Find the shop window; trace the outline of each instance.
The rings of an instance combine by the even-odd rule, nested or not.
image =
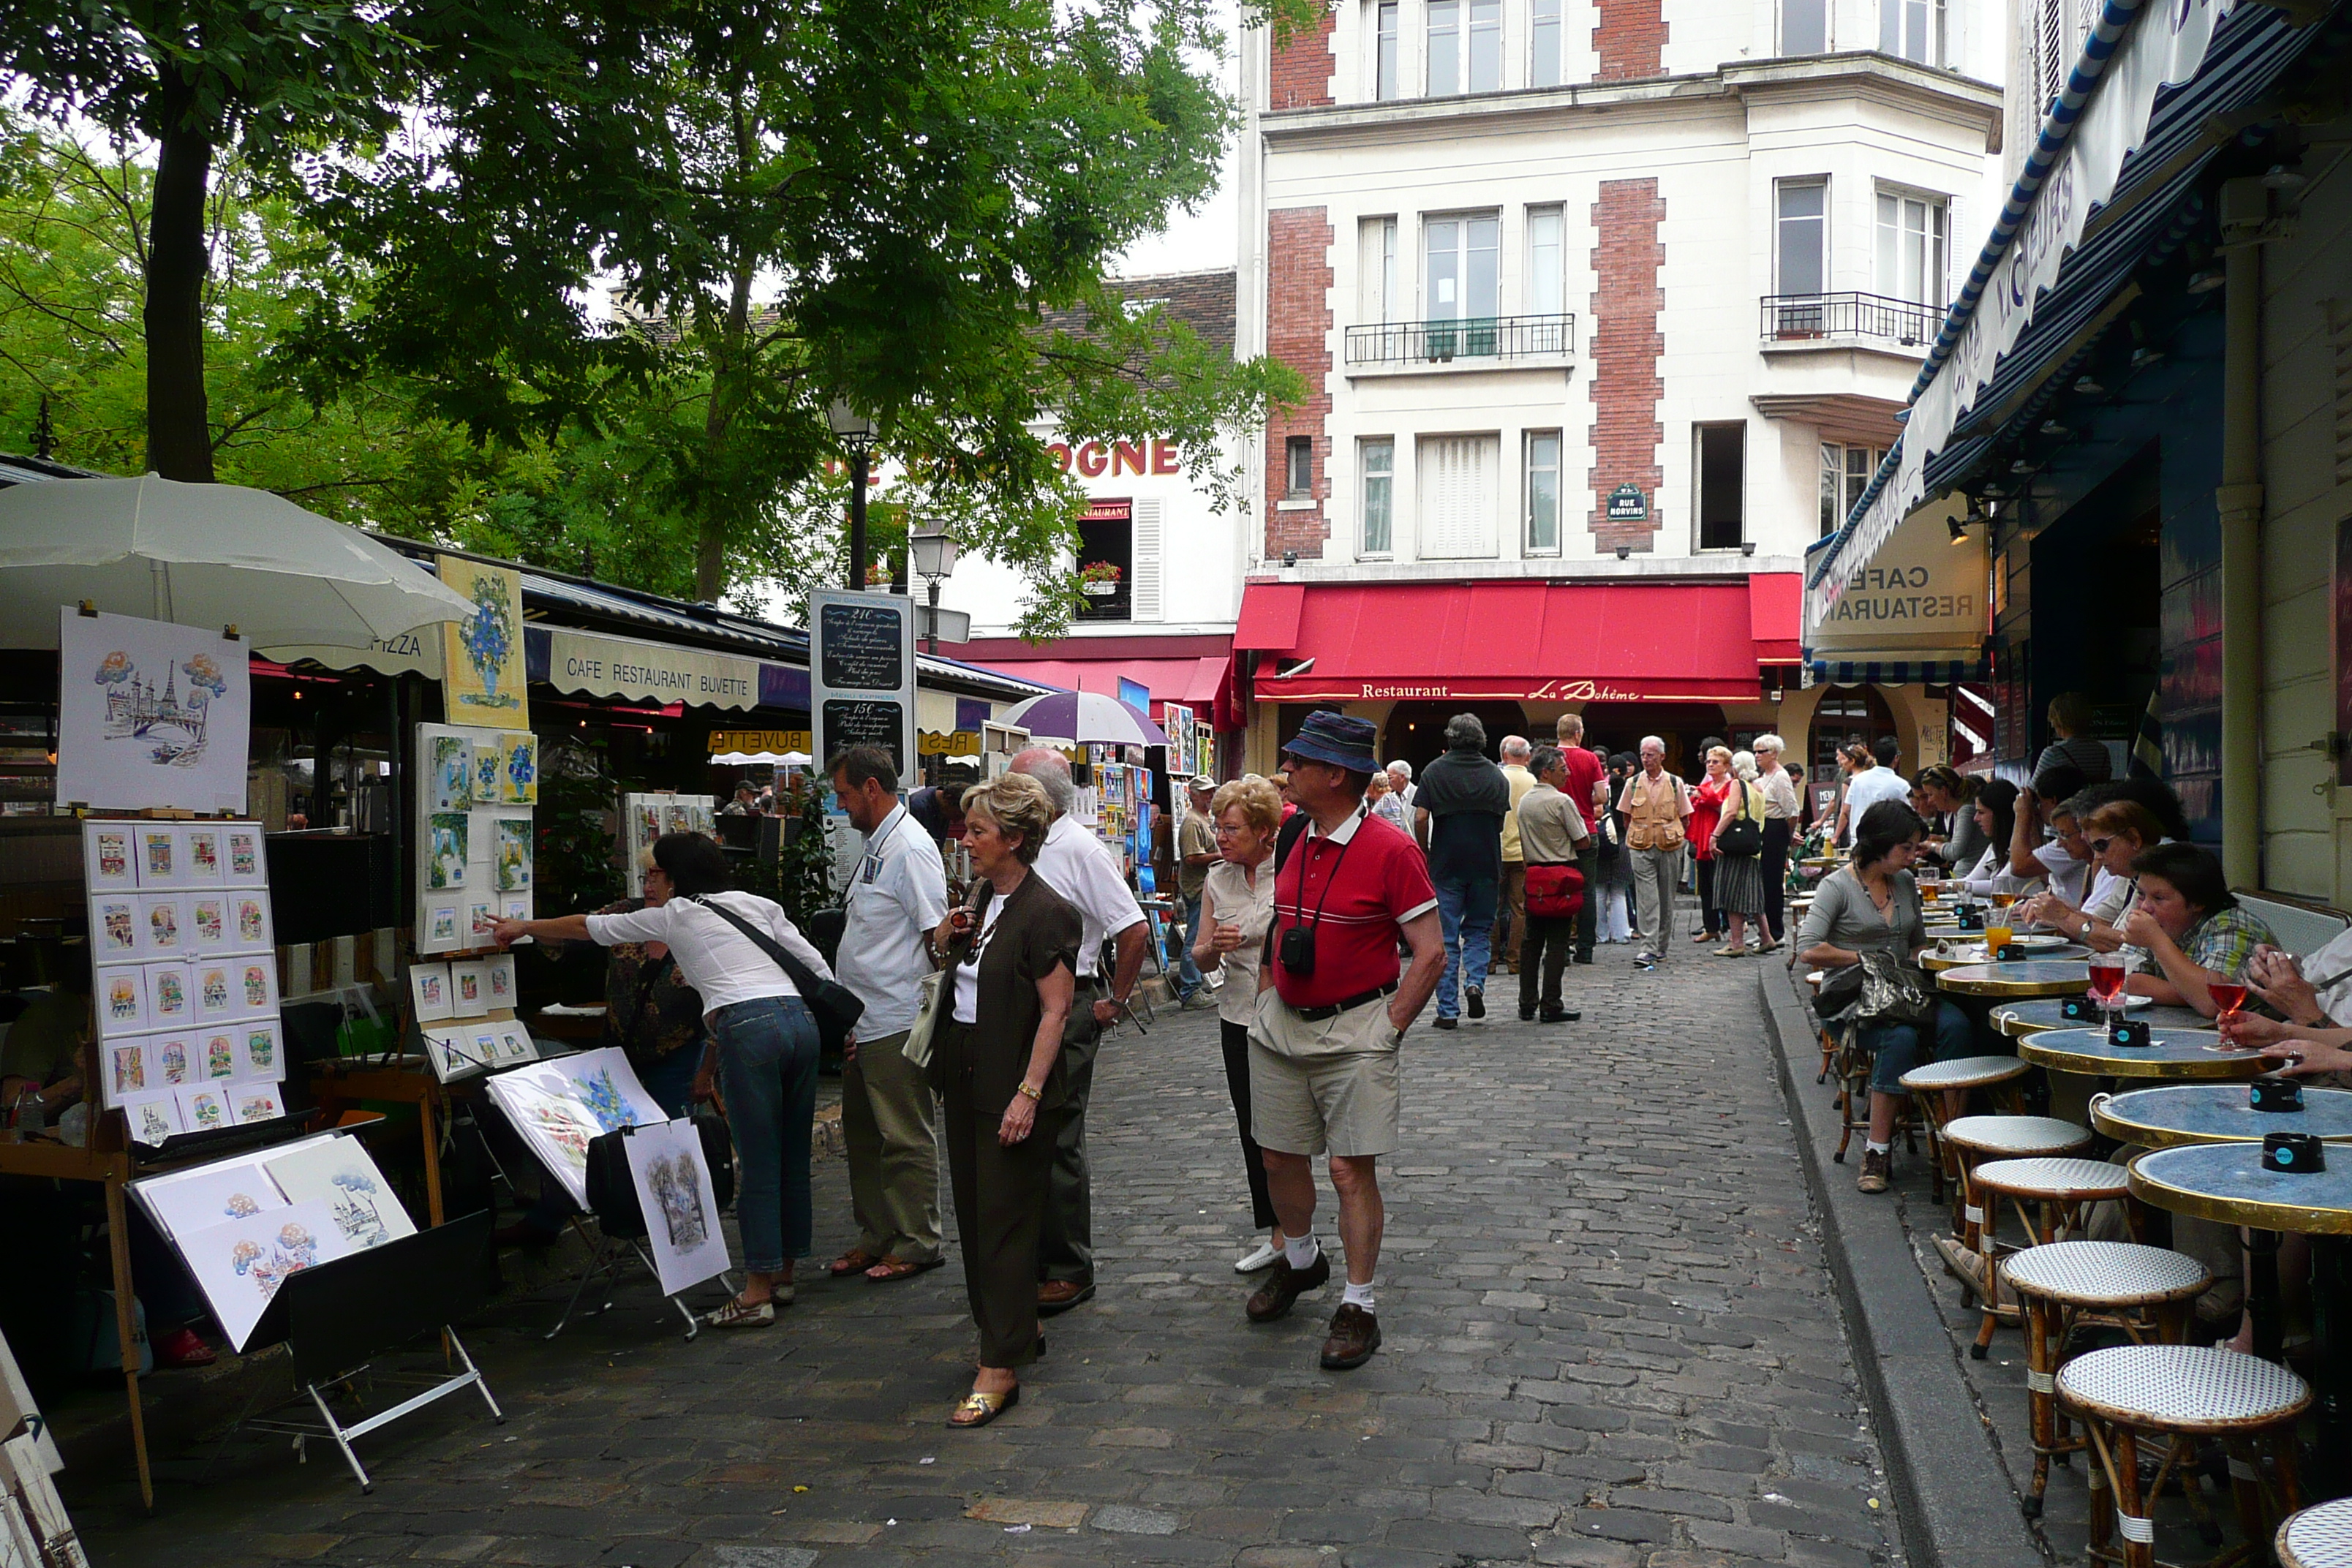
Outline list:
[[[1122,621],[1132,619],[1137,566],[1132,502],[1126,500],[1094,500],[1078,521],[1080,542],[1076,563],[1084,580],[1087,568],[1108,566],[1112,573],[1097,573],[1098,581],[1086,590],[1076,616],[1079,620]]]
[[[1862,497],[1885,454],[1884,449],[1836,443],[1824,443],[1821,445],[1820,491],[1820,537],[1827,538],[1840,528]]]
[[[1945,12],[1942,0],[1881,0],[1881,52],[1936,68],[1943,64]]]
[[[1418,554],[1424,559],[1492,558],[1496,553],[1496,522],[1499,509],[1499,436],[1490,434],[1422,437],[1416,453]]]
[[[1554,87],[1563,84],[1563,36],[1562,0],[1533,0],[1531,20],[1530,87]]]
[[[1395,100],[1399,95],[1399,0],[1375,0],[1368,8],[1370,14],[1372,44],[1371,79],[1372,97],[1380,100]]]
[[[1429,0],[1427,6],[1427,93],[1433,97],[1495,91],[1500,88],[1501,38],[1501,0]]]
[[[1525,552],[1530,555],[1556,555],[1560,552],[1561,437],[1559,431],[1533,431],[1526,436],[1526,475],[1524,502]]]
[[[1879,294],[1924,305],[1942,306],[1947,300],[1947,209],[1941,198],[1883,190],[1876,196],[1875,270]]]
[[[1786,57],[1811,55],[1827,52],[1829,46],[1829,0],[1781,0],[1780,53]]]
[[[1696,449],[1698,518],[1698,547],[1702,550],[1727,550],[1738,548],[1744,538],[1744,452],[1746,427],[1744,424],[1698,426]]]
[[[1312,438],[1305,436],[1295,436],[1285,438],[1285,500],[1310,500],[1313,495]]]
[[[1394,442],[1392,438],[1366,439],[1360,443],[1362,507],[1361,555],[1384,558],[1393,552],[1393,480]]]

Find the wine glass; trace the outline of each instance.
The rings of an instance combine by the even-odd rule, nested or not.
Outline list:
[[[2122,994],[2126,972],[2126,963],[2120,952],[2095,952],[2088,961],[2089,994],[2099,1005],[2107,1026],[2112,1032],[2114,1009]]]
[[[2223,1041],[2232,1043],[2232,1036],[2247,994],[2247,986],[2240,981],[2209,981],[2208,989],[2217,1006],[2216,1024]]]

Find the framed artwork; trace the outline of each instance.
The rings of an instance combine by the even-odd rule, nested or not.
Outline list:
[[[146,991],[146,1015],[150,1028],[161,1029],[174,1028],[189,1026],[195,1019],[190,965],[184,963],[149,964],[143,971]]]
[[[515,1007],[517,993],[514,955],[510,952],[499,954],[482,961],[486,981],[488,1004],[490,1009],[510,1011]]]
[[[91,898],[91,956],[97,963],[131,960],[146,955],[143,939],[144,914],[138,895],[99,894]]]
[[[445,584],[475,606],[469,619],[443,626],[444,710],[451,721],[506,730],[529,731],[521,618],[522,598],[518,571],[450,556],[436,557],[437,574]]]
[[[197,961],[192,967],[195,1001],[195,1017],[201,1024],[217,1024],[238,1015],[242,1010],[236,1004],[235,990],[240,963],[235,960],[212,959]]]
[[[90,893],[127,891],[139,886],[133,824],[88,819],[83,822],[86,880]]]
[[[494,930],[499,917],[496,901],[489,900],[467,902],[466,937],[462,945],[478,948],[491,945],[494,940]]]
[[[226,884],[232,887],[266,886],[267,862],[261,826],[257,823],[242,822],[227,824],[223,833]]]
[[[179,829],[183,886],[192,887],[220,887],[226,883],[226,872],[223,827],[214,823],[183,824]]]
[[[277,1017],[247,1020],[237,1027],[237,1037],[239,1041],[238,1077],[252,1080],[279,1081],[285,1077],[280,1046],[280,1023]]]
[[[701,1142],[689,1118],[638,1125],[622,1142],[646,1227],[646,1239],[663,1292],[675,1295],[729,1268],[731,1263]]]
[[[101,1070],[104,1076],[107,1105],[121,1106],[125,1096],[147,1093],[152,1086],[148,1067],[148,1040],[141,1037],[131,1037],[103,1043]]]
[[[125,1099],[120,1105],[126,1114],[131,1136],[134,1142],[151,1147],[158,1146],[183,1131],[176,1096],[168,1091],[149,1093]]]
[[[461,911],[459,905],[453,902],[426,904],[419,933],[419,946],[425,951],[448,951],[460,946]]]
[[[473,773],[472,742],[464,733],[427,726],[419,728],[428,763],[427,811],[436,813],[467,809],[471,802]]]
[[[99,1033],[103,1039],[147,1031],[147,994],[144,969],[139,965],[96,969],[94,975],[94,997]]]
[[[498,1058],[501,1065],[538,1060],[536,1043],[520,1023],[508,1022],[499,1025],[497,1031]]]
[[[486,964],[480,960],[452,963],[449,966],[452,1016],[458,1018],[477,1018],[486,1016],[490,1010]]]
[[[499,804],[501,793],[505,752],[495,736],[477,736],[474,741],[471,804],[477,806],[493,806]]]
[[[194,1036],[183,1033],[167,1033],[150,1037],[150,1068],[151,1087],[157,1089],[173,1089],[197,1080],[198,1047]]]
[[[198,892],[185,895],[186,929],[190,949],[200,956],[227,952],[235,947],[230,935],[235,928],[230,915],[231,895],[225,892]]]
[[[266,1162],[263,1169],[290,1204],[325,1202],[345,1243],[355,1251],[417,1233],[414,1221],[358,1137],[341,1136],[309,1144]]]
[[[236,1121],[241,1125],[281,1118],[284,1113],[281,1090],[276,1083],[250,1083],[234,1086],[229,1091]]]
[[[428,1061],[438,1080],[445,1082],[485,1071],[491,1064],[488,1057],[475,1053],[469,1031],[458,1027],[436,1027],[422,1031]]]
[[[196,1037],[199,1053],[196,1065],[199,1081],[216,1084],[232,1080],[237,1077],[237,1032],[233,1026],[200,1031]]]
[[[134,830],[134,845],[140,887],[150,889],[170,889],[181,886],[179,834],[173,826],[142,825]]]
[[[203,813],[245,810],[250,712],[248,647],[212,629],[113,615],[82,616],[71,605],[59,609],[59,706],[55,800],[104,808],[173,807]]]
[[[526,921],[531,919],[531,900],[529,893],[503,897],[500,901],[500,917],[507,920]]]
[[[245,957],[233,963],[233,989],[232,1006],[238,1016],[276,1015],[278,1004],[278,981],[274,956]]]
[[[526,817],[500,817],[493,818],[493,884],[501,892],[521,891],[532,887],[534,847],[531,818]]]
[[[470,813],[459,811],[432,813],[427,816],[425,887],[430,892],[465,888],[470,834]]]
[[[691,810],[688,803],[678,797],[671,797],[663,803],[664,833],[690,832],[694,830]]]
[[[217,1130],[229,1124],[229,1110],[223,1089],[209,1084],[198,1084],[175,1090],[184,1131],[193,1133]]]
[[[237,891],[226,895],[226,906],[231,923],[227,942],[232,952],[271,948],[274,944],[274,927],[270,901],[267,891]]]
[[[415,1016],[420,1024],[439,1022],[453,1016],[448,963],[420,963],[410,966],[409,978]]]
[[[507,805],[530,805],[536,804],[538,793],[538,749],[536,736],[527,731],[500,738],[500,747],[504,759],[497,804]]]
[[[317,1201],[270,1207],[254,1215],[174,1236],[181,1257],[233,1348],[243,1351],[278,1288],[293,1274],[349,1253],[327,1203]]]
[[[191,950],[193,939],[187,929],[186,910],[180,895],[170,893],[142,893],[140,900],[142,911],[141,937],[144,956],[158,959],[183,955]]]

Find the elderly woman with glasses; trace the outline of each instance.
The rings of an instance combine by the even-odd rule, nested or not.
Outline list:
[[[1785,939],[1784,905],[1788,854],[1804,807],[1796,775],[1781,764],[1787,743],[1777,732],[1757,735],[1751,748],[1757,770],[1755,787],[1763,799],[1765,811],[1759,868],[1763,882],[1764,909],[1761,915],[1765,939],[1757,951],[1769,953]]]
[[[2078,812],[2082,837],[2093,875],[2087,901],[2078,909],[2055,893],[2045,893],[2019,906],[2024,921],[2047,925],[2097,952],[2116,952],[2127,944],[2121,926],[2137,897],[2135,861],[2142,850],[2168,842],[2157,817],[2138,803],[2117,799],[2084,812],[2079,801],[2069,803]]]

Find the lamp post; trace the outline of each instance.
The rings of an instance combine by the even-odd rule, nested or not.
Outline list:
[[[956,540],[941,526],[930,526],[910,530],[908,539],[910,569],[927,582],[929,606],[926,623],[927,652],[936,657],[940,583],[952,573],[960,551]]]
[[[852,481],[847,579],[851,591],[863,591],[867,587],[866,529],[870,454],[877,429],[875,422],[845,399],[835,398],[826,416],[832,431],[849,457]]]

